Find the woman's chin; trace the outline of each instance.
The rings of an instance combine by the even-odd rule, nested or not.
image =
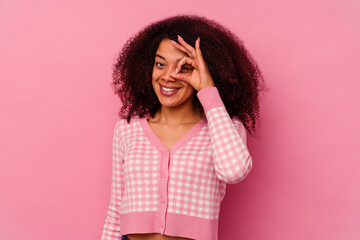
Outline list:
[[[160,102],[162,107],[173,108],[180,106],[181,105],[176,103],[170,102]]]

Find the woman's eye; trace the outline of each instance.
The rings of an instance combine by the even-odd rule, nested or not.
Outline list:
[[[191,70],[193,69],[185,66],[182,66],[182,70],[189,71],[187,70]]]
[[[159,62],[158,62],[154,64],[158,66],[160,67],[163,67],[164,64]]]

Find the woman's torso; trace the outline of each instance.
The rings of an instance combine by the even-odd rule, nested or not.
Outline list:
[[[151,120],[148,121],[150,126],[161,141],[169,148],[196,124],[196,122],[184,124],[180,126],[174,127],[165,126],[156,122],[155,123]],[[128,238],[131,240],[192,240],[189,238],[175,237],[166,235],[162,235],[159,233],[150,233],[146,234],[127,234]]]

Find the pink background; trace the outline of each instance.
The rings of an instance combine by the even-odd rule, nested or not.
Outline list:
[[[110,196],[111,150],[112,133],[120,103],[110,87],[112,65],[122,45],[129,37],[154,20],[180,13],[195,13],[217,20],[240,36],[261,67],[270,90],[262,102],[262,124],[258,138],[249,138],[249,145],[254,161],[254,169],[241,184],[229,185],[221,210],[219,236],[220,240],[230,239],[263,240],[360,239],[360,153],[360,98],[360,32],[360,4],[359,0],[305,1],[274,0],[218,1],[96,1],[0,0],[0,239],[5,240],[73,240],[77,239],[100,240]]]

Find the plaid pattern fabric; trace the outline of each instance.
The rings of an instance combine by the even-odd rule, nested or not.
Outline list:
[[[119,119],[115,126],[113,138],[113,160],[111,194],[109,209],[103,231],[102,240],[117,240],[121,238],[120,218],[123,214],[147,212],[151,211],[158,212],[160,216],[164,212],[196,217],[208,220],[218,219],[220,210],[220,204],[226,193],[226,184],[233,184],[241,181],[248,174],[252,167],[252,160],[246,145],[246,131],[241,121],[237,117],[230,118],[221,100],[216,88],[210,88],[198,93],[199,99],[202,103],[207,116],[193,128],[184,138],[179,140],[179,144],[168,149],[163,146],[151,131],[145,118],[133,117],[128,125],[125,119]],[[166,220],[163,221],[162,228],[166,225]]]

